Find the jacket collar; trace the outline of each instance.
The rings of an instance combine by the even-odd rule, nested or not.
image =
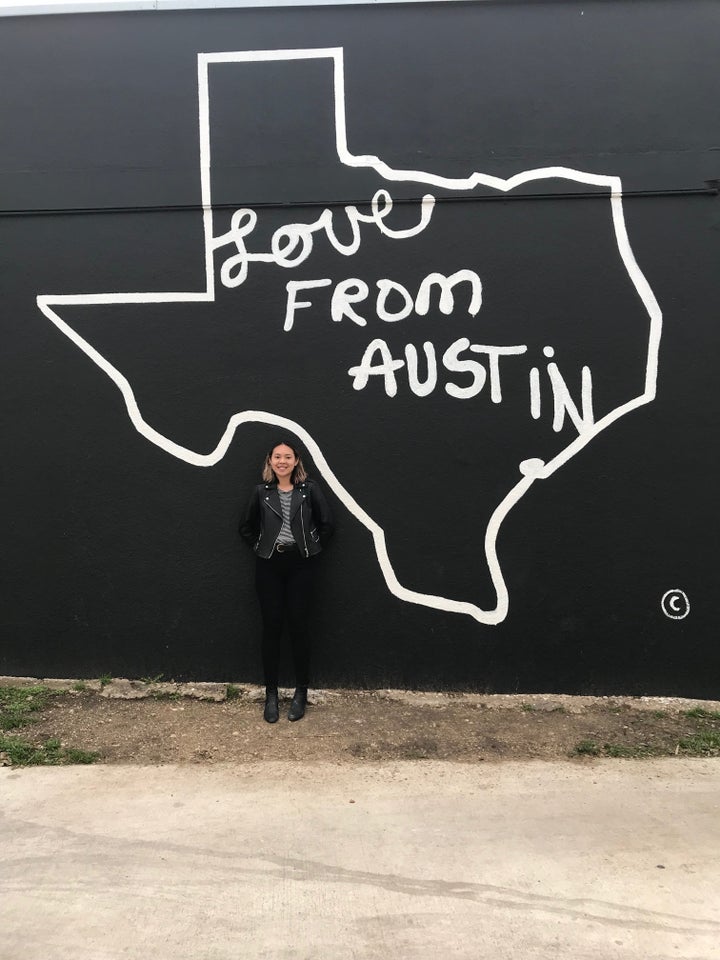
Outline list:
[[[302,482],[295,485],[292,491],[290,514],[290,520],[294,517],[302,503],[305,492],[306,483]],[[279,492],[277,482],[263,484],[270,502],[277,513],[281,512]]]

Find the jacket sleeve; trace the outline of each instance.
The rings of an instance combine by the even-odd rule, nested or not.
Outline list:
[[[239,534],[246,541],[250,547],[254,547],[261,531],[260,510],[258,489],[254,488],[248,502],[244,513],[241,517],[239,525]]]
[[[317,527],[321,543],[324,544],[331,538],[334,532],[334,524],[332,512],[320,486],[315,481],[309,484],[310,490],[313,518]]]

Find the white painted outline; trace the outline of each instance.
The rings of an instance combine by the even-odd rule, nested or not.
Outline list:
[[[236,430],[244,423],[264,423],[292,431],[303,442],[326,482],[350,513],[370,531],[386,585],[392,594],[402,600],[440,610],[465,614],[486,625],[496,625],[506,618],[509,606],[508,593],[497,558],[496,545],[501,523],[537,479],[548,478],[595,437],[622,416],[652,401],[656,394],[657,364],[662,322],[660,307],[631,250],[624,219],[620,177],[594,174],[559,166],[527,170],[506,179],[475,172],[466,178],[449,178],[416,170],[394,170],[376,156],[351,154],[347,145],[343,48],[319,48],[315,49],[262,50],[198,54],[199,127],[201,188],[205,244],[206,288],[205,292],[119,293],[37,296],[38,308],[115,383],[124,398],[129,417],[140,434],[164,450],[191,465],[209,467],[220,461],[230,446]],[[531,181],[558,178],[608,188],[619,255],[650,317],[644,393],[618,407],[578,435],[573,442],[546,464],[539,460],[523,461],[523,477],[509,492],[491,515],[484,538],[486,559],[497,598],[495,609],[485,611],[472,603],[413,591],[399,583],[389,559],[384,530],[371,518],[336,477],[313,437],[298,423],[265,411],[246,410],[232,415],[216,448],[204,455],[177,444],[153,429],[142,417],[128,379],[53,311],[52,306],[150,303],[211,302],[215,300],[208,81],[210,64],[330,59],[333,63],[336,145],[339,161],[349,167],[373,169],[388,181],[422,183],[453,190],[469,190],[480,185],[506,192]]]

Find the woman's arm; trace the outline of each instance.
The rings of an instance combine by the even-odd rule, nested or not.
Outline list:
[[[256,487],[252,493],[247,505],[244,515],[241,517],[239,525],[239,532],[242,538],[253,548],[260,534],[260,510],[258,492]]]
[[[320,486],[315,482],[311,481],[309,485],[313,518],[317,527],[321,543],[326,543],[332,536],[334,532],[334,525],[332,512]]]

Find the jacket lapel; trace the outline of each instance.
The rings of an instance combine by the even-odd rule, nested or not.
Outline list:
[[[282,512],[279,494],[276,487],[274,487],[266,492],[266,498],[268,505],[276,514],[282,518]]]
[[[302,504],[304,491],[297,488],[295,488],[292,493],[290,509],[290,520],[292,520]]]

